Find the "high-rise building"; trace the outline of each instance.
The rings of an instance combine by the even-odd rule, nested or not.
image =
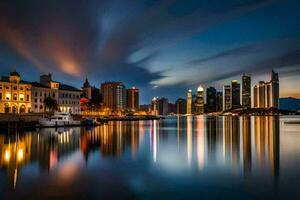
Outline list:
[[[193,114],[192,110],[193,104],[193,97],[192,90],[188,90],[187,96],[187,100],[186,107],[187,105],[186,112],[188,115],[189,115]]]
[[[217,93],[215,88],[214,87],[210,87],[206,89],[206,112],[215,112],[217,107]]]
[[[127,108],[132,111],[136,111],[139,110],[139,89],[135,87],[131,87],[133,88],[127,89]]]
[[[102,98],[104,105],[112,110],[121,110],[125,108],[126,106],[126,92],[124,84],[121,82],[106,82],[101,84],[101,90]]]
[[[151,114],[154,115],[158,115],[158,98],[156,97],[154,97],[151,102]]]
[[[194,102],[195,108],[195,114],[199,115],[204,114],[204,88],[200,85],[197,89],[197,93],[195,103]]]
[[[176,114],[186,114],[186,107],[187,109],[186,104],[186,100],[181,98],[179,98],[178,100],[177,98],[175,105],[176,103]]]
[[[222,111],[223,109],[223,92],[222,91],[218,91],[216,95],[216,111]]]
[[[242,106],[246,108],[250,108],[251,106],[251,79],[250,75],[245,75],[245,73],[242,77]]]
[[[231,83],[231,106],[233,109],[241,107],[240,106],[240,84],[236,81],[238,80],[233,80]]]
[[[231,96],[232,98],[231,91],[231,86],[229,85],[225,85],[223,88],[223,111],[225,111],[231,109],[232,105],[231,107]]]
[[[272,69],[271,80],[268,82],[260,81],[259,84],[258,84],[254,86],[253,95],[253,102],[254,100],[253,106],[256,108],[272,108],[270,107],[278,108],[279,94],[279,82],[278,73],[275,73]]]
[[[168,113],[168,99],[163,97],[161,98],[159,98],[158,101],[158,114],[161,115],[167,115]]]

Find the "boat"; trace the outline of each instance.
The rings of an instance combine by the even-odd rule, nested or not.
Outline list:
[[[74,120],[70,113],[66,112],[56,112],[53,116],[49,117],[44,117],[39,120],[39,127],[56,127],[73,126],[77,126],[81,125],[81,122],[79,121]]]

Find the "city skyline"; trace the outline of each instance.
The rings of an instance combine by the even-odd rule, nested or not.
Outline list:
[[[91,1],[87,3],[77,0],[71,3],[59,1],[44,2],[34,1],[0,1],[0,74],[8,74],[15,69],[28,81],[36,81],[41,74],[53,73],[57,80],[62,80],[66,83],[80,88],[85,78],[89,78],[91,84],[99,87],[102,82],[111,81],[122,81],[125,85],[139,87],[141,96],[140,100],[141,104],[149,103],[153,96],[168,97],[173,103],[177,98],[184,97],[188,88],[197,88],[200,83],[205,87],[213,86],[218,90],[231,80],[237,80],[241,83],[241,74],[246,73],[252,76],[252,83],[256,83],[262,80],[268,80],[268,73],[272,68],[280,74],[280,97],[300,97],[300,92],[296,85],[300,85],[299,74],[299,61],[300,39],[299,12],[300,2],[291,0],[287,1],[238,1],[217,2],[187,1],[164,1],[154,3],[150,1],[137,2],[133,1]]]

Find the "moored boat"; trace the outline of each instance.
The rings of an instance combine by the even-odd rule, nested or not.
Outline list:
[[[49,117],[44,117],[39,120],[39,127],[55,127],[72,126],[77,126],[81,125],[81,122],[79,121],[74,120],[70,113],[64,112],[56,112],[53,116]]]

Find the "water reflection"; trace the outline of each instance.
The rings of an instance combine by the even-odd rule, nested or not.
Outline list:
[[[149,168],[149,164],[157,169],[161,173],[179,173],[184,174],[188,172],[196,173],[217,172],[225,172],[247,178],[256,175],[269,175],[278,181],[280,174],[280,130],[285,130],[286,126],[279,118],[270,116],[262,117],[206,117],[202,116],[194,117],[179,117],[158,121],[122,122],[114,122],[94,128],[45,129],[18,134],[0,134],[0,163],[1,173],[5,171],[13,189],[17,187],[18,179],[22,179],[20,172],[25,165],[37,164],[39,172],[45,172],[49,174],[58,167],[64,158],[68,158],[76,152],[80,152],[81,158],[88,167],[91,156],[97,154],[96,162],[108,162],[125,158],[131,163],[137,162],[143,163],[141,173]],[[117,166],[120,170],[123,166]],[[89,170],[85,168],[79,170]]]

